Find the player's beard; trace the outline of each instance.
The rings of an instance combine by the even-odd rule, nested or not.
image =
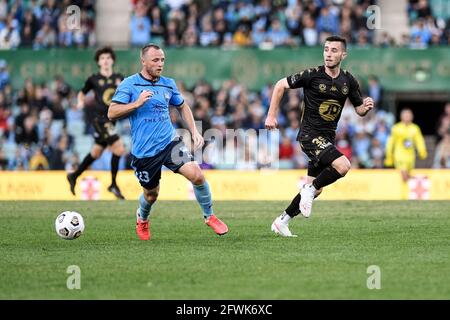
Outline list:
[[[149,68],[145,70],[147,71],[147,73],[154,79],[158,79],[160,76],[162,72],[162,69],[160,73],[158,73],[157,68]]]
[[[335,65],[329,66],[328,67],[328,68],[333,70],[337,68],[339,68],[341,61],[340,59]]]

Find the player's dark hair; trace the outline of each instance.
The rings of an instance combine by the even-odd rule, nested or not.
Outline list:
[[[161,47],[153,43],[150,43],[141,48],[141,58],[143,57],[148,50],[152,48],[158,50],[162,49],[161,48]]]
[[[99,59],[102,54],[109,54],[115,63],[116,58],[114,50],[110,47],[104,47],[99,49],[98,49],[95,54],[94,60],[98,63]]]
[[[325,42],[341,42],[345,51],[347,48],[347,43],[345,39],[345,38],[335,35],[331,36],[330,36],[325,39]]]

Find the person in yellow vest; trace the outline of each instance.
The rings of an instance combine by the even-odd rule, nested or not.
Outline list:
[[[32,170],[49,170],[50,167],[47,159],[43,153],[41,148],[38,148],[30,159],[29,164],[29,169]]]
[[[408,199],[409,190],[408,187],[408,181],[410,178],[410,172],[415,166],[415,160],[416,156],[415,151],[417,150],[418,154],[421,159],[425,159],[427,156],[427,152],[424,139],[419,126],[413,123],[413,112],[408,108],[401,110],[400,117],[400,121],[392,127],[391,134],[387,142],[386,149],[385,167],[394,167],[400,170],[403,182],[402,187],[402,195],[403,199]]]

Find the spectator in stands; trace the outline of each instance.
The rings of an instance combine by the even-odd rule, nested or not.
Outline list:
[[[0,33],[0,49],[15,49],[19,46],[20,42],[20,35],[18,29],[18,23],[16,19],[15,19],[11,16],[10,15],[7,19],[6,27],[1,30]]]
[[[374,75],[369,75],[368,78],[368,96],[372,97],[374,101],[374,104],[377,109],[384,109],[382,98],[383,98],[383,88],[382,88],[378,78]]]
[[[302,21],[303,29],[302,33],[304,44],[307,46],[314,46],[318,45],[319,41],[319,35],[316,28],[314,19],[313,18],[310,13],[305,13],[303,16]]]
[[[336,134],[336,146],[339,151],[345,156],[348,158],[351,163],[353,163],[352,160],[353,151],[352,150],[352,146],[349,139],[348,134],[345,130],[338,130]]]
[[[31,48],[33,44],[34,40],[35,37],[39,29],[39,24],[38,20],[31,9],[29,9],[25,11],[25,13],[24,18],[21,27],[21,47],[24,47]]]
[[[443,114],[440,117],[438,121],[437,128],[437,141],[439,141],[443,138],[450,128],[450,102],[448,102],[445,106]]]
[[[65,164],[69,159],[69,153],[67,150],[69,145],[68,136],[66,135],[62,135],[59,139],[57,143],[57,146],[53,151],[50,156],[49,161],[49,166],[51,170],[64,170],[65,168]]]
[[[416,21],[411,29],[411,33],[410,33],[412,41],[412,44],[419,45],[423,45],[421,46],[425,47],[430,43],[432,35],[431,31],[425,23],[424,19],[420,19]]]
[[[11,113],[11,109],[7,107],[2,103],[4,98],[3,97],[3,93],[0,92],[0,137],[9,137],[10,126],[9,121],[10,123]]]
[[[286,18],[286,26],[289,32],[292,36],[296,37],[300,36],[303,10],[302,6],[300,2],[301,1],[296,1],[293,3],[288,3],[288,5],[286,9],[285,10],[284,14]]]
[[[317,30],[319,34],[325,32],[325,33],[338,34],[339,32],[339,22],[338,17],[335,13],[331,11],[329,6],[325,5],[320,11],[320,14],[317,20]]]
[[[358,162],[359,167],[367,168],[371,166],[370,161],[370,155],[369,153],[371,144],[371,140],[368,134],[359,126],[356,130],[356,135],[353,140],[352,150]]]
[[[433,164],[433,168],[450,168],[450,128],[448,128],[448,129],[445,133],[441,141],[437,144]]]
[[[15,134],[16,136],[21,134],[24,130],[24,126],[25,118],[27,118],[31,114],[29,104],[25,101],[21,101],[20,108],[20,112],[15,118],[14,126]]]
[[[46,49],[52,47],[57,43],[56,38],[56,32],[52,28],[50,24],[50,22],[45,22],[42,27],[37,33],[33,46],[34,49]]]
[[[15,136],[17,144],[21,144],[29,146],[35,144],[39,143],[39,138],[38,131],[35,118],[31,116],[27,116],[23,121],[23,125],[21,126],[16,127],[16,136]]]
[[[0,146],[0,170],[6,170],[8,166],[8,160],[5,154],[5,153],[2,148],[1,143]]]
[[[0,61],[0,91],[3,90],[6,85],[10,83],[10,77],[6,60],[2,59]]]
[[[164,36],[166,26],[166,22],[165,18],[162,14],[161,9],[159,6],[154,6],[151,10],[150,16],[151,26],[150,28],[152,41],[157,42],[161,42]]]
[[[347,39],[347,41],[351,42],[352,38],[352,8],[348,6],[343,6],[340,13],[340,35],[345,38]]]
[[[378,43],[378,45],[384,48],[387,48],[395,46],[395,41],[387,32],[383,32],[380,40]],[[405,42],[409,43],[409,37],[408,40]]]
[[[15,155],[9,159],[8,160],[8,170],[18,170],[16,171],[24,170],[28,170],[29,166],[29,162],[27,152],[28,154],[28,150],[24,148],[18,147],[20,148],[16,148]]]
[[[296,45],[294,41],[290,36],[286,29],[282,25],[279,19],[273,19],[271,23],[270,27],[267,33],[267,38],[275,47],[284,46],[291,46]]]
[[[223,44],[225,35],[228,31],[229,30],[228,23],[225,18],[225,13],[223,9],[224,8],[218,7],[214,9],[213,14],[212,20],[213,26],[214,31],[218,34],[219,38],[219,44],[221,45]]]
[[[5,20],[8,14],[8,0],[0,0],[0,21]]]
[[[73,45],[74,41],[74,35],[72,31],[68,29],[67,22],[67,16],[63,15],[59,18],[58,24],[59,28],[58,38],[57,42],[60,47],[70,47]]]
[[[131,36],[130,45],[137,47],[141,47],[150,42],[151,30],[151,26],[150,19],[146,15],[148,8],[145,1],[141,0],[137,2],[135,7],[134,14],[132,17],[130,22]]]
[[[199,41],[198,38],[198,34],[194,26],[189,26],[185,32],[183,33],[182,44],[183,46],[188,47],[193,47],[197,45]],[[169,46],[173,46],[175,42],[178,46],[178,37],[176,33],[173,33],[169,35]]]
[[[32,170],[48,170],[50,167],[47,159],[44,155],[42,151],[43,150],[39,148],[35,150],[35,154],[30,158],[29,165],[29,169]]]
[[[237,30],[234,34],[233,38],[233,42],[237,45],[243,47],[250,46],[252,43],[252,41],[248,25],[246,24],[240,24]]]
[[[267,39],[267,34],[265,30],[265,27],[263,23],[257,23],[253,28],[253,30],[251,34],[251,40],[253,45],[257,47],[260,47]]]
[[[219,43],[219,37],[218,33],[213,30],[212,22],[208,19],[204,19],[202,22],[202,32],[200,32],[199,41],[199,42],[202,47],[213,46],[217,46]]]
[[[293,158],[294,154],[294,147],[292,142],[290,138],[286,136],[282,136],[282,141],[279,148],[279,159],[282,160],[290,160]]]
[[[370,151],[370,167],[380,169],[384,167],[383,164],[385,153],[384,151],[385,149],[381,143],[377,138],[372,138],[371,142]]]
[[[47,0],[43,6],[42,8],[42,12],[41,21],[48,24],[50,29],[55,30],[57,29],[58,19],[61,14],[61,10],[57,5],[56,0]]]

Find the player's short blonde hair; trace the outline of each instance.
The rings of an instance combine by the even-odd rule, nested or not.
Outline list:
[[[141,48],[140,57],[143,58],[143,57],[149,49],[153,48],[154,49],[158,50],[162,50],[161,47],[153,43],[149,43],[151,44],[148,44]]]

